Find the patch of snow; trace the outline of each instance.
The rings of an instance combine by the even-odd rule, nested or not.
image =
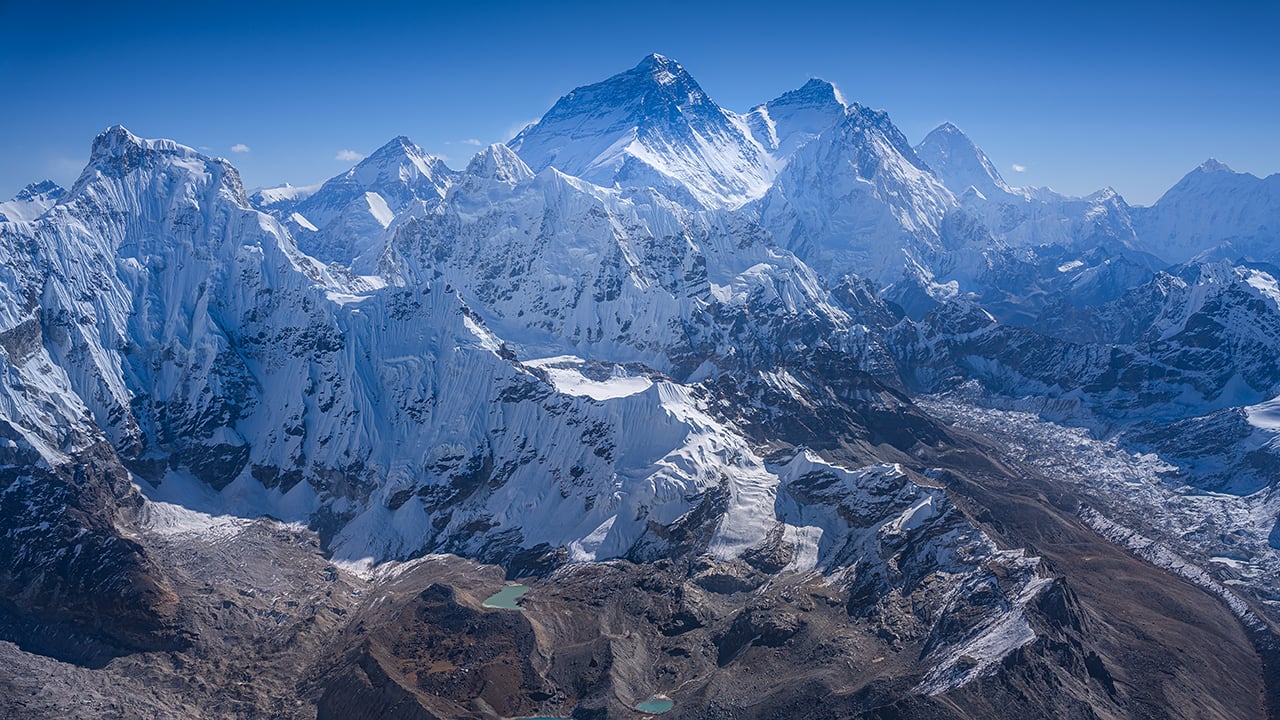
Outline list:
[[[1265,430],[1280,432],[1280,398],[1276,398],[1266,402],[1244,408],[1248,422],[1255,427]]]
[[[550,377],[558,392],[576,396],[588,397],[598,401],[603,401],[631,396],[649,389],[654,384],[649,378],[642,375],[629,375],[620,366],[614,366],[611,377],[606,380],[591,379],[582,374],[581,368],[586,362],[574,356],[557,356],[555,357],[526,361],[525,365],[541,368]]]
[[[314,225],[304,216],[297,212],[293,212],[289,217],[294,222],[305,229],[314,232],[319,232],[319,229]]]

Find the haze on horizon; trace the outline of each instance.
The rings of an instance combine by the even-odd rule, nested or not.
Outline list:
[[[638,9],[563,2],[531,12],[514,3],[440,7],[385,2],[360,8],[297,2],[180,7],[149,3],[59,9],[31,4],[0,4],[0,70],[12,110],[0,117],[0,198],[10,198],[27,183],[47,178],[68,186],[84,167],[93,135],[117,122],[146,137],[165,137],[233,160],[248,187],[313,183],[332,177],[395,136],[404,135],[461,168],[480,145],[506,140],[573,88],[604,79],[656,51],[680,61],[719,105],[741,113],[817,76],[834,82],[849,100],[884,109],[914,144],[942,121],[954,122],[985,150],[1011,185],[1046,185],[1077,196],[1111,185],[1133,204],[1149,204],[1186,173],[1210,157],[1261,177],[1280,170],[1280,85],[1274,81],[1280,63],[1268,35],[1280,19],[1278,8],[1240,3],[1196,8],[1088,3],[1042,9],[1013,4],[925,3],[905,11],[884,5],[802,4],[780,15],[777,6],[750,2],[696,7],[663,0]]]

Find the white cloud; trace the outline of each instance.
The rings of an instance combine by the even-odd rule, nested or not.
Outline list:
[[[231,146],[231,152],[236,153],[246,153],[250,152],[250,148],[245,144],[239,143]]]
[[[484,144],[478,139],[470,138],[461,141],[460,140],[461,144],[469,145],[478,147]]]
[[[541,119],[536,117],[529,120],[521,121],[511,125],[504,134],[507,140],[513,139],[516,135],[529,126],[538,122]]]
[[[364,158],[364,155],[353,150],[347,149],[341,149],[335,157],[335,160],[346,162],[358,162]]]
[[[1022,173],[1026,171],[1026,167],[1022,165],[1015,163],[1011,165],[1013,171],[1018,173]]]

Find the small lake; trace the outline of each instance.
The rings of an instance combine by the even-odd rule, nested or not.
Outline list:
[[[482,606],[486,608],[516,610],[522,610],[523,608],[517,604],[517,600],[530,591],[530,587],[521,585],[508,585],[482,602]]]
[[[642,712],[650,714],[660,714],[671,710],[674,706],[674,701],[662,694],[656,694],[636,705],[636,709]]]

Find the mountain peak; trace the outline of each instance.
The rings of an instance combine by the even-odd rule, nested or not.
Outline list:
[[[770,108],[784,105],[833,105],[846,106],[847,102],[833,83],[820,78],[811,78],[801,87],[783,94],[768,104]]]
[[[520,151],[521,140],[540,127],[553,123],[567,121],[577,124],[606,115],[612,119],[614,126],[642,126],[662,123],[671,120],[676,113],[695,112],[719,112],[719,108],[708,98],[692,77],[678,62],[655,53],[647,56],[633,68],[593,84],[579,87],[562,97],[538,123],[522,131],[512,143],[513,149]]]
[[[600,84],[619,84],[637,89],[633,84],[638,80],[652,88],[651,82],[659,91],[672,93],[673,97],[679,99],[681,95],[688,94],[691,101],[696,96],[701,100],[709,101],[696,82],[680,63],[672,59],[656,53],[652,53],[641,60],[632,70],[616,75]]]
[[[443,194],[442,179],[452,173],[440,158],[427,152],[406,136],[402,135],[392,139],[357,164],[343,176],[334,179],[344,178],[379,192],[385,191],[387,183],[399,185],[419,183],[425,178],[429,184],[437,185]]]
[[[643,58],[633,70],[651,73],[655,78],[664,83],[669,82],[676,76],[685,72],[682,66],[676,61],[657,53],[651,53]]]
[[[969,187],[973,187],[988,199],[996,197],[1009,191],[1007,185],[988,157],[959,127],[950,122],[944,122],[928,134],[915,149],[916,154],[928,165],[948,189],[957,194],[961,194]]]
[[[122,125],[117,124],[109,127],[95,137],[92,147],[91,156],[95,158],[114,156],[126,152],[131,148],[141,149],[142,145],[141,139],[134,135]]]
[[[661,186],[679,193],[690,192],[697,202],[711,206],[737,205],[762,194],[768,185],[768,159],[730,115],[713,102],[680,64],[659,54],[650,54],[633,68],[593,84],[580,87],[561,97],[538,122],[524,129],[508,144],[536,174],[549,167],[602,186],[645,187]]]
[[[380,164],[388,160],[399,160],[407,157],[412,159],[430,157],[428,153],[418,146],[408,137],[404,135],[400,135],[387,142],[361,161],[357,165],[373,165]]]
[[[193,149],[168,139],[146,139],[138,137],[121,125],[117,124],[109,127],[95,138],[91,152],[91,166],[98,165],[104,168],[117,168],[132,167],[143,156],[149,152],[186,157],[204,157]]]
[[[56,198],[65,193],[64,189],[56,183],[47,179],[42,181],[29,184],[22,189],[14,199],[21,200],[30,200],[43,197]]]
[[[1223,172],[1234,173],[1234,170],[1227,165],[1214,158],[1209,158],[1199,166],[1199,170],[1208,173]]]
[[[465,171],[467,175],[501,182],[513,185],[535,177],[533,173],[514,151],[503,143],[495,143],[482,150],[473,157]]]
[[[32,183],[23,188],[14,198],[6,202],[0,202],[0,222],[21,221],[30,221],[38,217],[62,199],[66,194],[66,190],[49,179],[36,183]]]
[[[811,78],[802,86],[754,108],[744,117],[752,134],[759,143],[774,155],[776,161],[784,162],[798,149],[817,137],[842,119],[848,106],[845,100],[833,84],[819,78]]]

